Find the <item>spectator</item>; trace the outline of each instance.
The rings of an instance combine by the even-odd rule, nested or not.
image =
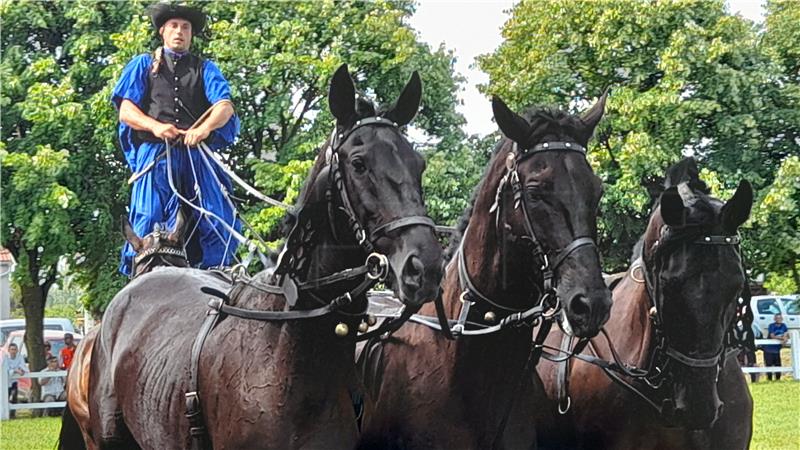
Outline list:
[[[64,338],[65,347],[60,350],[60,358],[61,362],[60,367],[64,370],[68,370],[71,365],[75,350],[76,346],[72,333],[65,333]]]
[[[12,379],[11,377],[17,375],[22,375],[28,372],[28,369],[23,357],[19,353],[17,345],[13,343],[8,345],[8,355],[3,359],[2,366],[2,370],[8,371],[9,379],[8,393],[10,403],[17,403],[18,397],[18,383],[16,379]],[[15,411],[11,410],[10,414],[11,419],[15,417]]]
[[[57,377],[41,378],[40,381],[42,397],[43,402],[66,401],[65,388],[65,377],[59,376]],[[56,372],[61,370],[58,366],[58,358],[51,356],[47,359],[47,368],[44,369],[45,372]],[[62,408],[50,408],[45,411],[45,415],[54,416],[59,416],[62,412]]]
[[[779,313],[774,315],[774,322],[768,326],[768,339],[777,339],[785,343],[788,337],[788,328],[783,322],[782,315]],[[770,367],[781,367],[781,360],[780,351],[782,347],[782,344],[773,344],[771,345],[764,345],[763,348],[765,362],[765,366]],[[775,372],[776,380],[780,380],[781,376],[781,372]],[[767,373],[768,380],[772,380],[772,372]]]
[[[45,341],[44,344],[45,361],[49,360],[49,358],[53,356],[51,350],[51,345],[49,341]]]

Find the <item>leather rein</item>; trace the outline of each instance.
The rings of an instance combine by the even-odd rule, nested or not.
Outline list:
[[[199,397],[198,371],[200,355],[206,338],[220,320],[227,316],[250,320],[279,322],[318,318],[334,314],[353,317],[363,317],[370,325],[374,323],[374,318],[367,315],[367,309],[354,313],[346,312],[345,308],[364,295],[377,283],[385,280],[389,273],[389,261],[385,255],[375,252],[375,241],[391,232],[413,226],[424,226],[435,230],[435,223],[427,216],[408,216],[395,219],[377,226],[370,232],[360,222],[351,203],[340,168],[339,151],[346,140],[357,129],[368,126],[399,128],[398,124],[388,119],[377,116],[359,120],[351,128],[341,133],[334,133],[324,154],[325,164],[329,170],[325,196],[328,206],[329,225],[333,236],[338,240],[335,216],[337,212],[345,213],[350,231],[358,244],[368,255],[363,266],[346,269],[311,281],[302,281],[296,278],[300,264],[306,261],[293,253],[302,247],[312,245],[306,231],[310,224],[303,223],[301,214],[297,214],[298,219],[286,239],[286,243],[279,257],[269,284],[250,279],[237,281],[260,291],[284,296],[290,309],[286,311],[269,311],[249,309],[231,305],[231,300],[228,294],[209,287],[200,288],[202,292],[213,297],[208,303],[209,309],[192,347],[191,355],[189,388],[186,394],[186,416],[189,421],[193,449],[200,450],[211,448],[202,414]],[[350,338],[356,341],[362,341],[397,329],[420,307],[408,308],[404,307],[401,315],[386,321],[376,329]],[[354,288],[328,301],[320,297],[316,292],[343,282],[362,279]],[[309,310],[293,310],[301,294],[322,306]],[[340,205],[335,204],[338,196]]]

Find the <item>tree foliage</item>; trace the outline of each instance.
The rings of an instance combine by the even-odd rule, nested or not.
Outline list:
[[[100,311],[126,281],[116,271],[122,239],[118,220],[129,202],[128,171],[116,140],[117,115],[109,100],[111,90],[124,65],[137,54],[151,51],[160,43],[144,10],[148,2],[61,1],[21,1],[0,3],[3,59],[0,68],[3,80],[2,105],[3,171],[2,244],[16,251],[32,251],[35,257],[16,256],[25,270],[17,270],[17,282],[33,286],[39,277],[37,304],[45,300],[59,257],[66,257],[86,295],[84,301],[94,312]],[[389,2],[197,2],[209,17],[208,29],[193,41],[193,51],[216,62],[231,83],[234,104],[243,123],[240,139],[224,156],[239,175],[276,197],[292,202],[313,158],[334,124],[327,110],[327,84],[331,74],[343,61],[348,63],[363,94],[383,104],[396,97],[414,69],[422,71],[424,86],[423,107],[414,124],[426,138],[454,148],[460,144],[462,117],[454,110],[459,78],[453,74],[453,55],[442,48],[432,49],[420,42],[406,21],[415,9],[411,1]],[[267,208],[245,197],[242,210],[260,232],[273,235],[283,211]],[[53,159],[59,170],[50,172],[43,164]]]
[[[505,41],[496,51],[479,59],[480,67],[491,76],[483,92],[500,95],[519,109],[534,103],[550,103],[578,112],[609,85],[612,90],[605,118],[598,130],[588,158],[607,185],[602,203],[601,246],[609,270],[619,269],[626,265],[629,252],[642,230],[666,168],[685,154],[692,154],[729,189],[745,177],[760,190],[771,184],[784,158],[798,152],[797,132],[800,128],[800,92],[775,55],[780,51],[789,59],[798,46],[789,44],[795,34],[781,31],[781,37],[764,38],[752,23],[728,12],[723,1],[586,1],[555,0],[547,2],[521,1],[502,30]],[[796,13],[787,2],[773,2],[773,8],[788,15],[779,23],[783,30],[797,25],[788,17]],[[767,51],[763,39],[773,44]]]

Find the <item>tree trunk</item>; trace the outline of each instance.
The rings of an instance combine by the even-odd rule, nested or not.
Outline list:
[[[43,332],[43,322],[47,291],[47,286],[32,285],[24,285],[21,287],[22,301],[26,322],[25,343],[27,350],[27,359],[29,370],[34,372],[43,370],[46,366],[44,351]],[[37,402],[41,397],[41,390],[37,379],[31,379],[31,395],[30,402]]]

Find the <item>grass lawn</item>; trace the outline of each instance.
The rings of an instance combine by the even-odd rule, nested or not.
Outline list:
[[[751,446],[752,450],[800,450],[800,382],[795,382],[788,376],[778,382],[768,382],[763,378],[758,383],[750,384],[755,406],[754,417],[754,434]],[[28,417],[0,423],[0,450],[54,450],[60,426],[60,418],[32,418],[24,411],[19,415]]]

